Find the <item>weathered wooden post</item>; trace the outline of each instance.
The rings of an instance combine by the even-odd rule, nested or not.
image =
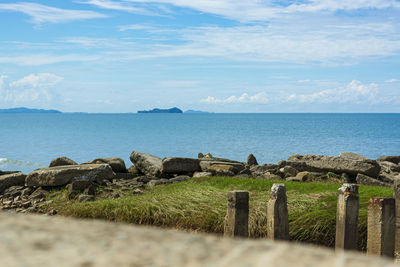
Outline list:
[[[271,239],[289,240],[289,233],[288,212],[287,205],[286,188],[284,184],[274,184],[271,188],[271,196],[268,202],[267,211],[267,237]]]
[[[232,191],[228,193],[228,201],[227,214],[225,218],[224,232],[224,236],[235,237],[248,237],[248,228],[249,206],[249,191]]]
[[[375,255],[393,257],[394,255],[395,233],[395,200],[391,198],[372,197],[369,201],[368,210],[368,228],[367,251],[367,255]]]
[[[358,191],[358,185],[354,184],[349,184],[345,183],[338,190],[337,214],[336,215],[336,231],[335,248],[339,250],[341,249],[350,250],[357,250],[358,223],[359,198]]]
[[[398,262],[400,259],[400,178],[398,178],[394,180],[394,188],[395,208],[395,247],[394,256]]]

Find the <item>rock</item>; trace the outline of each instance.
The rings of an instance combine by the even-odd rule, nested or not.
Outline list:
[[[381,166],[381,170],[387,173],[394,172],[400,172],[400,165],[394,163],[389,161],[380,161],[377,163]]]
[[[79,165],[76,162],[66,157],[59,157],[54,159],[53,159],[50,164],[49,167],[65,166],[74,165]]]
[[[62,166],[40,169],[36,170],[30,173],[26,178],[25,182],[27,186],[61,186],[69,183],[74,180],[86,180],[92,182],[96,182],[100,184],[106,179],[113,179],[115,175],[111,168],[109,164],[84,164],[86,165]]]
[[[251,176],[252,174],[251,170],[249,169],[251,168],[246,167],[246,168],[242,170],[237,174],[242,175],[246,175]]]
[[[291,177],[295,177],[297,175],[298,171],[294,168],[290,166],[286,166],[284,167],[279,169],[279,171],[283,174],[284,178]]]
[[[156,180],[152,180],[148,182],[148,186],[152,186],[161,185],[172,183],[167,179],[160,179]]]
[[[35,190],[31,187],[28,187],[24,189],[21,191],[21,197],[27,197]]]
[[[126,166],[124,160],[118,157],[110,157],[106,158],[101,158],[95,159],[87,163],[90,164],[109,164],[114,172],[117,173],[126,173],[128,172],[126,168]]]
[[[127,169],[128,173],[133,174],[139,175],[143,175],[143,173],[141,173],[139,169],[136,169],[138,168],[134,165],[133,165]]]
[[[133,151],[130,156],[130,159],[134,164],[138,170],[148,176],[154,176],[158,177],[161,175],[162,159],[156,156],[145,153]]]
[[[202,157],[205,158],[213,158],[212,154],[208,152],[209,153],[207,153]]]
[[[178,174],[189,173],[193,173],[201,170],[200,166],[200,162],[199,159],[186,158],[174,157],[167,157],[162,160],[162,164],[161,171],[163,173]]]
[[[190,176],[182,175],[181,176],[177,176],[173,178],[169,179],[169,181],[173,183],[182,182],[190,179],[191,178]]]
[[[210,172],[196,172],[193,174],[193,178],[202,177],[209,177],[214,175]]]
[[[20,171],[1,171],[0,169],[0,176],[10,174],[16,173],[20,173]]]
[[[134,189],[136,190],[133,190],[132,194],[135,195],[141,195],[145,193],[143,191],[139,189]]]
[[[70,194],[77,191],[82,191],[89,187],[92,183],[90,181],[86,180],[75,180],[66,186],[66,187],[68,191]]]
[[[356,178],[357,183],[359,184],[366,185],[383,186],[390,186],[390,184],[380,181],[376,179],[363,174],[358,174]]]
[[[22,191],[24,188],[24,186],[13,186],[11,187],[10,187],[3,192],[3,196],[6,197],[11,197],[13,198],[17,196],[21,196],[22,195]]]
[[[258,165],[258,163],[254,155],[253,154],[249,154],[251,155],[248,155],[247,159],[247,163],[249,166]]]
[[[235,175],[234,178],[250,178],[250,175],[248,174],[237,174],[239,175]]]
[[[52,216],[56,215],[57,213],[58,212],[54,209],[51,209],[48,213],[47,211],[47,215]]]
[[[253,177],[256,178],[270,180],[282,180],[282,177],[278,175],[267,173],[264,174],[259,176]]]
[[[26,176],[26,175],[20,172],[16,172],[18,173],[14,173],[3,175],[0,176],[0,193],[1,193],[8,188],[12,186],[23,186],[25,182]]]
[[[234,167],[230,170],[235,174],[236,174],[245,169],[245,164],[239,162],[225,161],[204,160],[203,160],[200,161],[200,166],[202,171],[209,171],[209,168],[213,166],[214,165],[228,165]]]
[[[368,159],[363,156],[356,153],[350,152],[342,152],[339,156],[339,157],[348,159],[353,160],[366,160]]]
[[[313,179],[312,178],[312,176],[310,172],[304,171],[302,172],[297,173],[296,177],[294,178],[296,178],[303,182],[309,180]]]
[[[400,156],[384,156],[377,159],[378,162],[382,161],[386,161],[391,162],[396,164],[400,164]]]
[[[89,195],[81,194],[83,195],[79,195],[77,200],[79,201],[77,202],[83,202],[94,201],[94,199],[95,199],[93,195]]]
[[[46,197],[49,193],[48,191],[44,190],[40,187],[38,189],[33,192],[30,196],[30,199],[41,199],[46,198]]]
[[[138,174],[128,172],[126,173],[115,173],[115,179],[130,180],[135,178],[138,177]]]
[[[200,159],[204,157],[203,153],[198,153],[198,158]]]
[[[298,176],[294,177],[290,177],[286,178],[286,181],[299,182],[304,182],[304,180],[300,177],[296,177]]]
[[[160,178],[154,177],[145,176],[141,176],[136,178],[135,179],[139,182],[141,182],[146,184],[147,183],[152,180],[156,180]]]
[[[227,176],[234,176],[236,172],[237,173],[238,173],[234,166],[230,165],[222,164],[216,164],[211,166],[206,170],[212,173],[214,174],[212,175]]]
[[[301,156],[294,159],[291,156],[291,160],[285,161],[285,166],[291,166],[300,171],[324,171],[329,172],[341,173],[345,172],[351,175],[356,175],[360,173],[373,177],[378,177],[380,170],[380,166],[376,161],[372,160],[355,160],[344,157],[325,156],[315,155],[308,155],[304,156]]]
[[[399,179],[400,178],[400,174],[398,173],[389,173],[391,174],[382,171],[379,176],[378,178],[384,182],[386,183],[393,184],[395,180],[395,179]]]
[[[93,184],[90,185],[90,186],[86,188],[83,192],[83,194],[87,195],[91,195],[95,196],[96,192],[96,188],[98,188]]]
[[[253,173],[262,174],[268,171],[273,170],[278,168],[278,165],[274,164],[264,164],[262,165],[256,165],[250,166],[250,171]]]

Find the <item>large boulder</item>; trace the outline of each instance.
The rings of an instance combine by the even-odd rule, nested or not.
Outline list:
[[[344,158],[346,158],[352,160],[366,160],[368,159],[363,156],[359,154],[351,152],[342,152],[339,156],[339,157]]]
[[[247,165],[251,166],[256,165],[258,165],[258,163],[254,155],[253,154],[249,154],[247,158]]]
[[[366,185],[383,186],[388,186],[392,185],[390,183],[386,183],[382,181],[376,179],[363,174],[358,174],[356,178],[357,183],[359,184]]]
[[[54,159],[50,162],[49,167],[64,166],[74,165],[78,165],[78,163],[77,163],[71,159],[70,159],[66,157],[59,157]]]
[[[373,177],[377,177],[381,169],[379,165],[375,160],[363,159],[355,159],[351,157],[345,157],[341,156],[337,157],[333,156],[309,155],[301,156],[296,154],[296,158],[292,156],[289,160],[285,161],[285,165],[291,166],[295,168],[299,171],[319,171],[339,173],[347,173],[354,176],[359,173],[367,175]]]
[[[92,164],[109,164],[114,172],[119,173],[124,173],[128,172],[125,164],[124,160],[118,157],[110,157],[106,158],[97,158],[87,163]]]
[[[26,175],[20,172],[16,172],[18,173],[4,174],[6,175],[0,175],[0,193],[4,192],[7,188],[14,186],[23,186],[25,182]]]
[[[246,168],[245,164],[240,162],[226,159],[220,158],[210,158],[202,157],[204,158],[200,159],[200,166],[202,171],[204,172],[208,171],[211,166],[216,165],[229,165],[234,167],[234,170],[233,170],[235,174],[238,173]]]
[[[378,162],[382,161],[386,161],[391,162],[396,164],[400,164],[400,156],[384,156],[377,159]]]
[[[269,172],[274,171],[278,169],[278,165],[274,164],[263,164],[261,165],[256,165],[250,166],[250,171],[253,177],[254,176],[261,176],[267,172]]]
[[[200,166],[200,162],[199,159],[186,158],[174,157],[167,157],[162,160],[162,167],[161,169],[162,173],[175,174],[189,173],[193,173],[201,170]]]
[[[40,169],[36,170],[32,172],[26,177],[25,182],[26,186],[51,186],[60,186],[65,185],[69,183],[74,180],[87,180],[93,182],[101,183],[105,180],[113,179],[115,175],[111,168],[109,164],[86,164],[84,165],[62,166]]]
[[[148,176],[160,177],[161,173],[162,163],[162,159],[156,156],[152,155],[146,153],[133,151],[130,156],[130,159],[132,162],[140,172]]]

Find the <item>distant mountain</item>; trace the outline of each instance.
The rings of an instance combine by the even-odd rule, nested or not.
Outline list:
[[[0,113],[62,113],[61,111],[55,110],[51,110],[37,109],[33,109],[22,107],[18,107],[20,108],[1,109],[0,108]]]
[[[183,113],[194,114],[202,114],[209,113],[211,112],[196,110],[188,110]]]
[[[161,109],[155,108],[151,110],[146,110],[138,111],[138,113],[182,113],[184,112],[180,109],[176,107],[168,109]]]

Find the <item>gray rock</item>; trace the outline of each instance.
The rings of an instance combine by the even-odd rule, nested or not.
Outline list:
[[[89,187],[92,183],[90,181],[86,180],[75,180],[68,184],[66,188],[67,188],[68,192],[71,193],[78,191],[82,191]]]
[[[154,176],[158,177],[161,175],[162,159],[156,156],[145,153],[133,151],[130,156],[130,159],[134,164],[139,171],[148,176]]]
[[[214,175],[210,172],[196,172],[193,174],[193,178],[204,177],[209,177]]]
[[[339,156],[339,157],[348,159],[353,160],[366,160],[368,159],[363,156],[356,153],[350,152],[342,152]]]
[[[0,169],[0,176],[3,175],[11,174],[16,173],[20,173],[20,171],[1,171]]]
[[[48,191],[44,190],[43,189],[39,187],[39,188],[37,189],[30,195],[30,199],[42,199],[46,197],[49,193]]]
[[[261,174],[274,169],[277,169],[278,165],[274,164],[263,164],[261,165],[256,165],[250,166],[250,171],[253,173],[259,173]],[[283,165],[282,167],[284,167]]]
[[[141,176],[136,178],[135,178],[138,182],[147,183],[152,180],[156,180],[160,178],[154,177],[145,176]]]
[[[298,176],[294,177],[290,177],[286,178],[286,181],[299,182],[304,182],[304,180],[300,177],[296,177]]]
[[[379,176],[378,178],[384,182],[386,183],[393,184],[395,180],[395,179],[399,179],[400,178],[400,174],[398,173],[387,173],[382,171]]]
[[[169,181],[173,183],[182,182],[190,179],[191,178],[190,176],[182,175],[180,176],[179,176],[169,179]]]
[[[152,180],[148,182],[148,186],[152,186],[150,187],[154,186],[167,184],[172,183],[167,179],[160,179],[156,180]]]
[[[384,156],[377,159],[378,163],[380,161],[386,161],[391,162],[396,164],[400,164],[400,156]]]
[[[267,173],[264,174],[259,176],[254,176],[254,178],[262,179],[271,180],[282,180],[282,177],[278,175]]]
[[[306,155],[304,156],[299,156],[295,159],[291,157],[291,160],[285,161],[285,166],[291,166],[295,168],[299,171],[322,171],[340,173],[344,172],[352,175],[356,175],[360,173],[373,177],[378,177],[380,170],[380,166],[376,161],[372,160],[357,160],[351,159],[344,157],[324,156],[316,155]]]
[[[0,193],[1,193],[6,189],[12,186],[23,186],[25,182],[26,176],[26,175],[20,172],[16,172],[18,173],[14,173],[3,175],[0,176]]]
[[[87,163],[90,164],[109,164],[114,172],[117,173],[126,173],[128,172],[126,168],[126,166],[124,160],[118,157],[110,157],[106,158],[101,158],[95,159]]]
[[[290,166],[286,166],[278,170],[283,174],[283,175],[285,178],[290,177],[294,177],[296,176],[298,172],[294,167]]]
[[[363,174],[358,174],[356,178],[357,183],[359,184],[366,185],[383,186],[390,186],[390,184],[388,183],[386,183],[376,179]]]
[[[235,175],[234,178],[248,178],[252,177],[248,174],[237,174],[239,175]]]
[[[83,195],[79,195],[77,200],[79,201],[77,202],[83,202],[94,201],[94,199],[95,199],[93,195],[89,195],[81,194]]]
[[[200,160],[198,159],[187,158],[173,157],[167,157],[162,160],[162,165],[161,172],[164,173],[176,174],[191,173],[201,170],[200,165]]]
[[[133,165],[127,169],[128,173],[135,174],[141,176],[139,175],[143,175],[143,173],[141,173],[139,169],[136,169],[138,168],[134,165]]]
[[[101,184],[104,180],[109,179],[113,179],[115,175],[111,168],[109,164],[87,164],[85,165],[62,166],[40,169],[36,170],[32,172],[26,177],[25,182],[27,186],[61,186],[69,183],[74,180],[87,180],[91,182],[96,182]]]
[[[394,163],[389,161],[380,161],[377,163],[381,166],[381,170],[387,173],[394,172],[400,172],[400,165]]]
[[[129,173],[115,173],[115,179],[117,179],[130,180],[135,178],[138,177],[138,174],[127,172]]]
[[[198,153],[198,158],[200,159],[204,157],[203,153]]]
[[[247,159],[247,163],[249,166],[258,165],[258,163],[254,155],[253,154],[249,154],[251,155],[248,155]]]
[[[239,162],[225,161],[204,160],[203,160],[201,160],[200,163],[201,170],[204,172],[205,171],[209,171],[210,167],[214,166],[215,165],[222,165],[229,166],[227,165],[234,167],[230,170],[235,174],[236,174],[245,169],[245,164]]]
[[[309,172],[306,171],[302,172],[297,173],[296,178],[303,182],[304,181],[311,180],[312,176],[313,175]],[[286,180],[288,180],[287,178]]]
[[[67,157],[60,157],[53,159],[50,164],[49,167],[66,166],[73,165],[77,165],[79,164],[72,160]]]

